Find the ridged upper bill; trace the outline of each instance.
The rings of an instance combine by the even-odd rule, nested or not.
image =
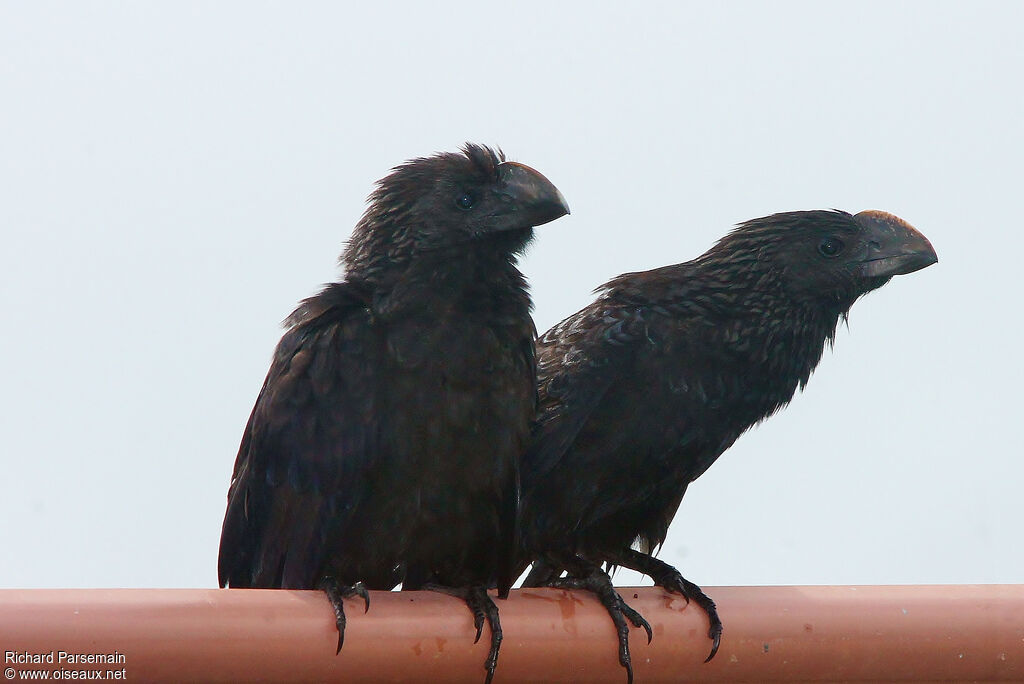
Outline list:
[[[514,162],[503,162],[497,168],[500,185],[500,192],[508,196],[516,208],[518,223],[537,227],[570,213],[568,205],[561,192],[543,174],[528,166]]]
[[[866,277],[888,277],[911,273],[931,265],[938,261],[936,253],[928,239],[904,220],[886,212],[875,210],[867,210],[857,214],[853,217],[866,229],[870,246],[868,254],[861,262],[860,273]]]

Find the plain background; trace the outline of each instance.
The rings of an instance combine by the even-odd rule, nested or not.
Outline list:
[[[502,3],[178,3],[0,3],[0,467],[0,587],[211,587],[216,583],[216,555],[228,481],[240,437],[286,316],[298,300],[338,276],[336,258],[376,179],[402,160],[474,141],[503,146],[510,157],[541,169],[565,193],[574,213],[541,229],[523,264],[532,286],[541,331],[590,302],[592,289],[616,274],[692,259],[739,221],[779,211],[811,208],[884,209],[902,216],[933,240],[940,264],[893,282],[859,302],[811,381],[790,407],[740,439],[688,492],[661,556],[699,584],[930,583],[1024,582],[1021,409],[1020,209],[1024,152],[1024,3]]]

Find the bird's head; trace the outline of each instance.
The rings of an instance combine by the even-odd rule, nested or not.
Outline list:
[[[930,242],[906,221],[886,212],[871,210],[854,215],[835,210],[787,212],[753,220],[742,224],[719,244],[752,265],[755,271],[771,272],[790,296],[805,301],[817,301],[846,310],[860,296],[882,286],[893,276],[914,272],[937,262],[937,256]]]
[[[485,146],[466,143],[460,153],[444,153],[409,161],[397,167],[381,181],[369,198],[369,206],[353,233],[342,260],[349,269],[372,266],[386,266],[381,260],[398,263],[427,252],[464,247],[471,243],[488,240],[498,249],[511,254],[523,249],[532,236],[532,228],[554,220],[570,212],[565,199],[554,185],[536,170],[522,164],[506,161],[502,152]]]

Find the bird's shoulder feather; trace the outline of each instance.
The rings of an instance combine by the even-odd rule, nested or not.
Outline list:
[[[374,356],[380,353],[365,290],[350,283],[335,283],[302,303],[285,323],[291,326],[278,345],[268,374],[245,428],[230,485],[220,551],[220,583],[236,586],[308,587],[318,569],[330,526],[343,523],[347,513],[356,507],[360,487],[353,485],[373,460],[383,412],[375,410],[379,400],[374,377]]]

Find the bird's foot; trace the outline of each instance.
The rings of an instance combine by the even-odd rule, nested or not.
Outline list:
[[[369,595],[364,585],[360,581],[353,585],[342,585],[334,578],[330,576],[324,576],[318,584],[318,588],[325,592],[334,612],[338,636],[338,640],[336,654],[340,653],[344,640],[346,624],[346,619],[343,602],[344,598],[361,597],[364,602],[364,613],[369,609]]]
[[[650,575],[656,586],[663,587],[674,594],[679,594],[685,599],[687,604],[692,601],[708,614],[709,629],[708,636],[711,640],[711,653],[705,658],[705,662],[710,662],[717,652],[722,642],[722,620],[718,615],[718,609],[713,600],[698,587],[687,579],[674,568],[670,568],[672,572],[664,574]]]
[[[629,644],[629,630],[626,619],[636,627],[641,627],[646,631],[649,644],[652,638],[652,630],[646,619],[626,603],[614,588],[607,573],[600,569],[596,569],[587,575],[578,577],[572,576],[556,579],[548,583],[550,587],[572,590],[583,589],[595,594],[610,616],[615,626],[619,644],[619,662],[627,671],[628,684],[633,683],[633,672]]]
[[[485,618],[491,631],[491,640],[490,649],[485,664],[485,669],[487,673],[485,684],[491,684],[495,671],[503,635],[500,623],[497,607],[483,586],[455,587],[433,584],[424,584],[423,589],[446,594],[463,600],[467,605],[473,614],[476,632],[474,644],[480,640]]]
[[[683,578],[679,572],[673,569],[673,575],[666,578],[653,577],[655,582],[670,592],[680,594],[686,599],[687,603],[691,601],[704,610],[709,620],[709,627],[708,636],[713,640],[711,650],[704,662],[710,662],[719,649],[723,627],[722,623],[718,615],[716,606],[713,600],[705,594],[699,586]]]
[[[670,565],[649,555],[631,549],[627,554],[619,555],[616,559],[620,564],[647,575],[658,585],[670,592],[682,595],[689,605],[691,601],[704,610],[709,620],[708,636],[712,639],[712,647],[710,653],[704,662],[709,662],[716,654],[719,649],[723,627],[713,600],[705,594],[699,586],[683,578],[680,572]]]

